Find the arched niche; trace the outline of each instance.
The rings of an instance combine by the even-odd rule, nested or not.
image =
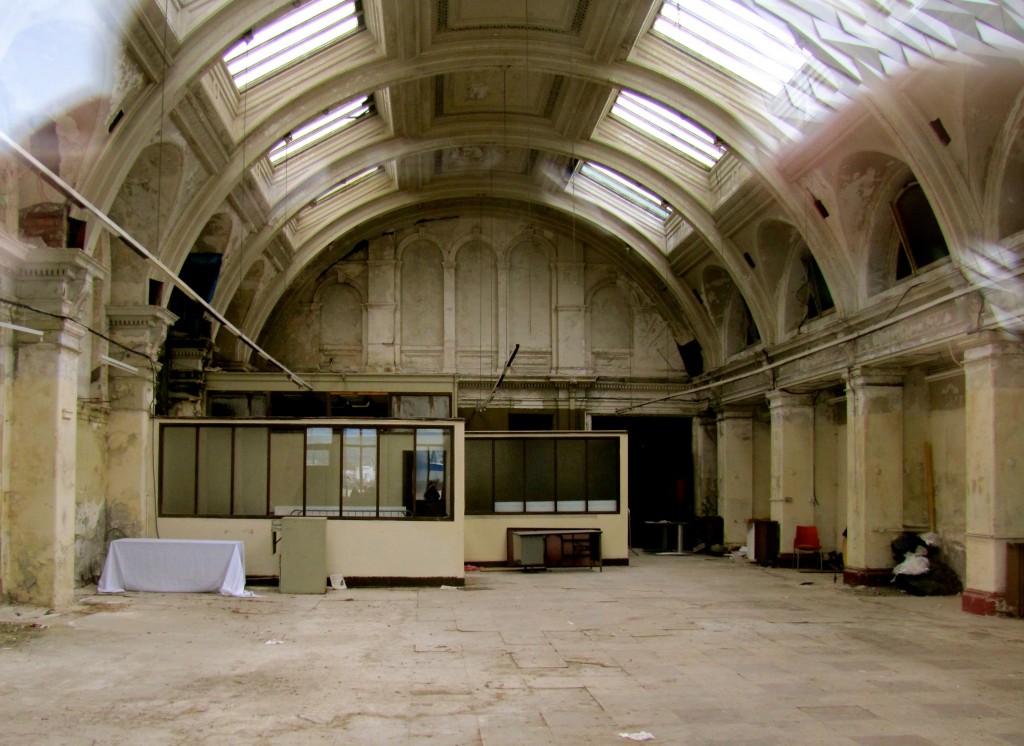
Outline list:
[[[364,367],[364,331],[366,323],[365,301],[360,292],[354,285],[339,279],[333,279],[322,286],[315,295],[315,305],[319,310],[319,332],[321,368],[337,372],[356,372]]]
[[[524,363],[531,368],[550,370],[551,363],[553,303],[552,298],[552,257],[550,247],[532,240],[524,240],[513,246],[509,254],[508,289],[508,328],[509,346],[520,344]]]
[[[912,177],[912,172],[906,163],[888,154],[872,151],[861,151],[847,156],[839,167],[837,184],[839,199],[838,211],[842,229],[842,236],[855,265],[861,268],[861,280],[866,295],[870,296],[891,286],[893,281],[896,229],[890,205],[900,190]]]
[[[468,241],[458,248],[455,257],[455,323],[457,367],[460,371],[492,371],[496,364],[497,332],[497,286],[496,257],[492,247],[477,238]]]
[[[743,295],[737,292],[729,304],[723,326],[723,345],[726,357],[733,355],[761,341],[761,336]]]
[[[626,373],[630,372],[633,341],[632,329],[633,323],[632,302],[626,290],[615,282],[608,282],[592,289],[587,300],[587,305],[589,350],[591,367],[595,370]]]
[[[783,221],[766,220],[758,228],[758,245],[761,256],[772,255],[782,264],[781,279],[776,285],[778,289],[777,306],[780,312],[781,326],[780,332],[784,334],[798,328],[804,322],[817,317],[835,307],[830,289],[816,260],[797,228]]]
[[[440,370],[443,358],[444,332],[444,280],[441,249],[432,241],[417,237],[400,248],[400,280],[399,297],[401,341],[401,368],[413,371]]]

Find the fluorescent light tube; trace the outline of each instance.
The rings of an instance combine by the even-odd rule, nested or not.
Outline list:
[[[42,331],[8,322],[0,321],[0,327],[35,335],[42,337],[45,334]]]
[[[132,373],[138,373],[138,368],[122,361],[113,358],[104,354],[99,356],[100,360],[110,366]]]

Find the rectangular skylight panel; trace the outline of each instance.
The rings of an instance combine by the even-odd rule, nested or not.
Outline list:
[[[272,147],[268,154],[271,164],[275,165],[287,157],[294,155],[323,140],[335,133],[349,126],[372,110],[372,101],[370,96],[364,96],[349,102],[314,119],[291,133]]]
[[[584,177],[638,206],[661,221],[665,220],[670,216],[670,212],[664,205],[663,200],[655,194],[644,189],[627,179],[607,168],[587,161],[581,168],[579,174]]]
[[[611,113],[655,140],[696,161],[706,168],[712,168],[724,153],[724,149],[718,144],[714,135],[690,120],[665,107],[627,91],[621,91]]]
[[[654,25],[655,30],[712,63],[774,95],[778,93],[802,66],[808,57],[798,46],[788,31],[755,14],[732,0],[666,0]]]
[[[368,178],[380,172],[383,168],[379,166],[374,166],[358,173],[336,184],[324,192],[314,199],[313,204],[316,205]]]
[[[248,86],[347,35],[361,27],[355,0],[315,0],[255,32],[249,38],[238,43],[224,55],[223,59],[238,89],[242,90]]]

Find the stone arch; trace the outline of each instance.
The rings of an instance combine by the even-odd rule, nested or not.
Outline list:
[[[1005,157],[1002,180],[1000,184],[998,200],[998,235],[1001,241],[1024,231],[1024,117],[1017,122],[1016,130]]]
[[[145,247],[155,254],[159,252],[159,236],[175,210],[183,180],[184,156],[178,145],[165,142],[152,144],[143,150],[132,167],[109,211],[112,218]],[[146,303],[148,291],[147,282],[150,275],[149,264],[120,242],[111,242],[111,299],[114,304]]]
[[[899,192],[913,177],[913,173],[906,163],[888,154],[872,151],[862,151],[850,155],[844,159],[838,171],[839,209],[844,240],[853,260],[860,268],[861,283],[865,297],[869,297],[891,286],[893,281],[898,238],[890,204]]]
[[[226,211],[217,213],[211,216],[197,238],[192,248],[191,252],[225,254],[231,244],[235,231],[235,221],[232,214]]]
[[[724,323],[732,298],[739,292],[727,269],[714,264],[706,266],[701,274],[700,291],[716,332],[716,341],[723,360],[725,355],[724,336]]]

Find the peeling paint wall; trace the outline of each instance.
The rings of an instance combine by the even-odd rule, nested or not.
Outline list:
[[[75,540],[75,584],[82,585],[97,581],[102,571],[107,545],[106,464],[106,440],[107,430],[105,413],[84,406],[79,414],[77,440],[76,471]]]

